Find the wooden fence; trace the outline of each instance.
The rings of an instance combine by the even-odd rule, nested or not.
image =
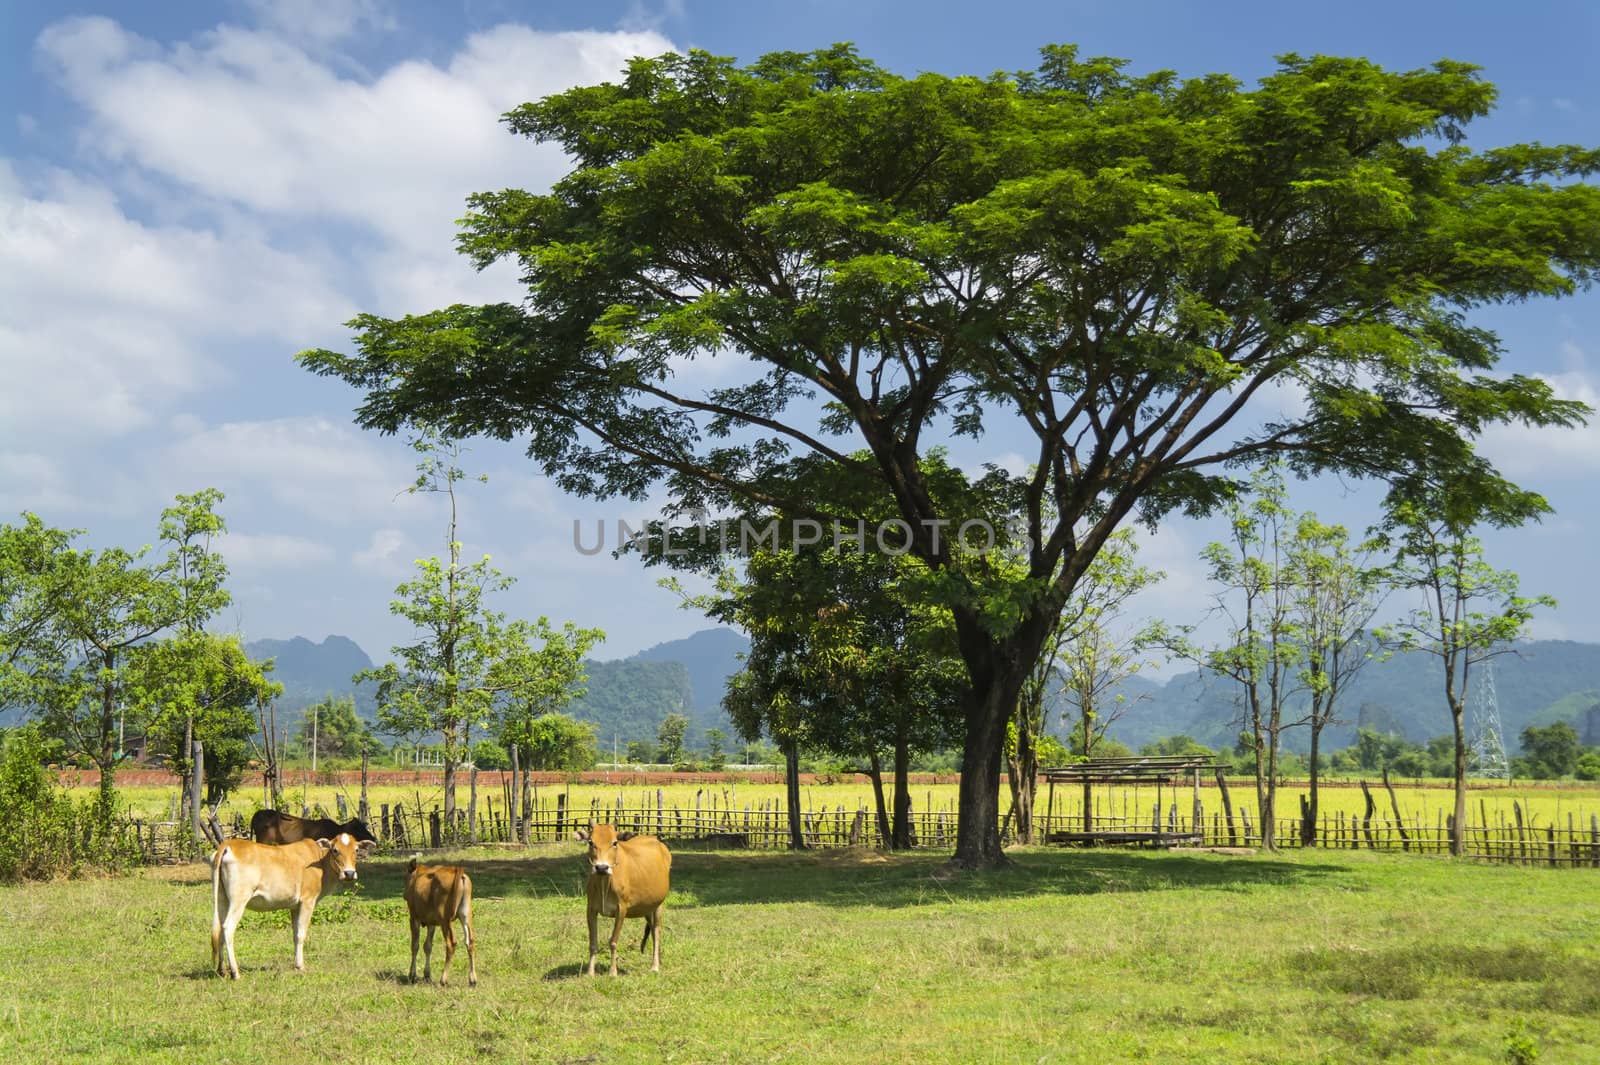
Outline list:
[[[301,815],[362,816],[376,836],[395,849],[440,847],[449,843],[526,844],[570,840],[575,829],[596,823],[612,823],[623,829],[680,841],[699,840],[710,846],[783,849],[789,846],[789,823],[781,798],[739,803],[729,790],[701,792],[692,806],[667,803],[662,789],[617,794],[615,799],[571,804],[569,794],[544,790],[514,822],[507,816],[509,791],[501,788],[499,803],[492,792],[457,808],[455,833],[446,832],[441,807],[420,802],[383,804],[374,809],[347,808],[341,797],[337,811],[301,808]],[[1082,806],[1051,805],[1035,812],[1035,841],[1073,834],[1139,835],[1202,846],[1253,847],[1261,845],[1260,821],[1244,803],[1210,814],[1197,802],[1152,803],[1143,813],[1096,802],[1086,826]],[[1477,824],[1470,819],[1465,832],[1466,856],[1491,861],[1600,868],[1600,816],[1566,813],[1565,824],[1535,824],[1515,801],[1511,819],[1502,813],[1491,824],[1490,811],[1480,801]],[[1315,845],[1328,850],[1361,849],[1437,854],[1449,852],[1450,826],[1442,811],[1429,823],[1419,815],[1394,817],[1337,812],[1320,817],[1314,835]],[[799,817],[806,840],[812,847],[884,846],[874,810],[863,804],[821,804],[813,808],[809,802]],[[187,820],[129,821],[140,850],[150,862],[187,860],[197,854]],[[947,850],[954,847],[958,814],[954,799],[938,805],[927,792],[911,812],[913,846]],[[1288,849],[1303,847],[1300,818],[1275,817],[1277,846]],[[241,814],[221,826],[225,835],[242,836],[248,831]],[[1003,841],[1015,842],[1015,825],[1008,814],[1003,824]]]

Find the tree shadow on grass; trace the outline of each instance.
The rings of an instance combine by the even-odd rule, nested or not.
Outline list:
[[[898,908],[943,901],[974,901],[1033,896],[1064,896],[1176,890],[1235,891],[1293,887],[1314,883],[1349,870],[1341,864],[1265,857],[1183,854],[1084,849],[1034,849],[1015,853],[1008,868],[973,872],[952,871],[945,851],[890,854],[864,849],[832,849],[798,853],[765,851],[702,851],[684,847],[674,850],[670,906],[758,905],[803,902],[842,907]],[[578,846],[560,844],[534,848],[526,856],[475,858],[470,852],[428,857],[429,861],[463,865],[472,877],[475,898],[487,901],[506,897],[567,899],[581,908],[586,867]],[[382,857],[362,863],[357,898],[362,905],[400,904],[407,860]]]
[[[679,849],[673,855],[672,884],[680,905],[701,906],[807,902],[833,906],[895,908],[937,901],[964,901],[1043,895],[1071,895],[1178,890],[1240,890],[1295,887],[1348,871],[1344,865],[1252,857],[1137,853],[1101,850],[1030,850],[1014,855],[1010,868],[977,872],[953,872],[943,851],[890,855],[863,849],[804,852],[713,852]],[[580,903],[586,869],[576,847],[560,855],[534,853],[527,857],[458,860],[472,875],[475,897],[562,897]],[[364,895],[374,898],[398,897],[403,890],[405,864],[378,861],[363,867]]]

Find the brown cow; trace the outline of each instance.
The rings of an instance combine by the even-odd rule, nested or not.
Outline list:
[[[436,928],[442,928],[446,951],[439,984],[447,986],[448,972],[456,947],[452,921],[459,919],[462,925],[463,937],[469,956],[469,986],[476,986],[475,941],[472,926],[472,882],[462,866],[422,866],[414,857],[408,866],[404,895],[410,916],[411,944],[410,981],[416,983],[416,961],[421,927],[427,926],[424,979],[431,979],[431,951]]]
[[[364,823],[358,819],[353,819],[341,825],[329,818],[306,819],[276,810],[264,809],[256,812],[251,818],[251,836],[256,842],[278,845],[309,839],[335,838],[341,834],[349,834],[358,842],[377,842]]]
[[[304,840],[283,845],[268,845],[245,840],[228,840],[221,844],[213,856],[213,900],[212,951],[218,975],[224,975],[224,954],[232,979],[240,977],[234,950],[234,931],[245,909],[260,911],[290,909],[292,919],[295,969],[304,970],[303,945],[317,901],[339,883],[356,881],[356,861],[375,845],[370,842],[356,840],[350,833],[341,833],[331,839]]]
[[[597,920],[602,915],[616,919],[610,939],[612,976],[617,975],[617,947],[625,918],[644,917],[646,926],[640,952],[654,940],[652,972],[659,972],[661,923],[665,899],[669,891],[671,852],[658,838],[618,832],[613,825],[601,825],[574,832],[574,838],[588,843],[587,858],[590,870],[586,886],[590,951],[588,973],[593,976],[598,949]]]

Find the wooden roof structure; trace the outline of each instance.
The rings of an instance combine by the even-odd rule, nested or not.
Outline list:
[[[1200,773],[1210,773],[1218,767],[1212,755],[1188,756],[1144,756],[1099,759],[1040,770],[1039,776],[1049,782],[1066,784],[1081,783],[1136,784],[1140,783],[1177,784],[1196,777]]]

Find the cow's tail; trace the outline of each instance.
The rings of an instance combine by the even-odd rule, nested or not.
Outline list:
[[[226,849],[226,845],[218,847],[212,858],[213,918],[211,934],[212,960],[218,972],[222,971],[223,962],[222,953],[222,936],[223,916],[220,886],[220,873],[222,862],[222,856]]]
[[[644,917],[645,923],[645,928],[640,947],[640,953],[647,953],[652,934],[655,932],[655,919],[652,914],[648,913]]]
[[[461,922],[465,944],[470,947],[472,943],[471,916],[472,888],[470,877],[463,870],[455,881],[449,913]]]

